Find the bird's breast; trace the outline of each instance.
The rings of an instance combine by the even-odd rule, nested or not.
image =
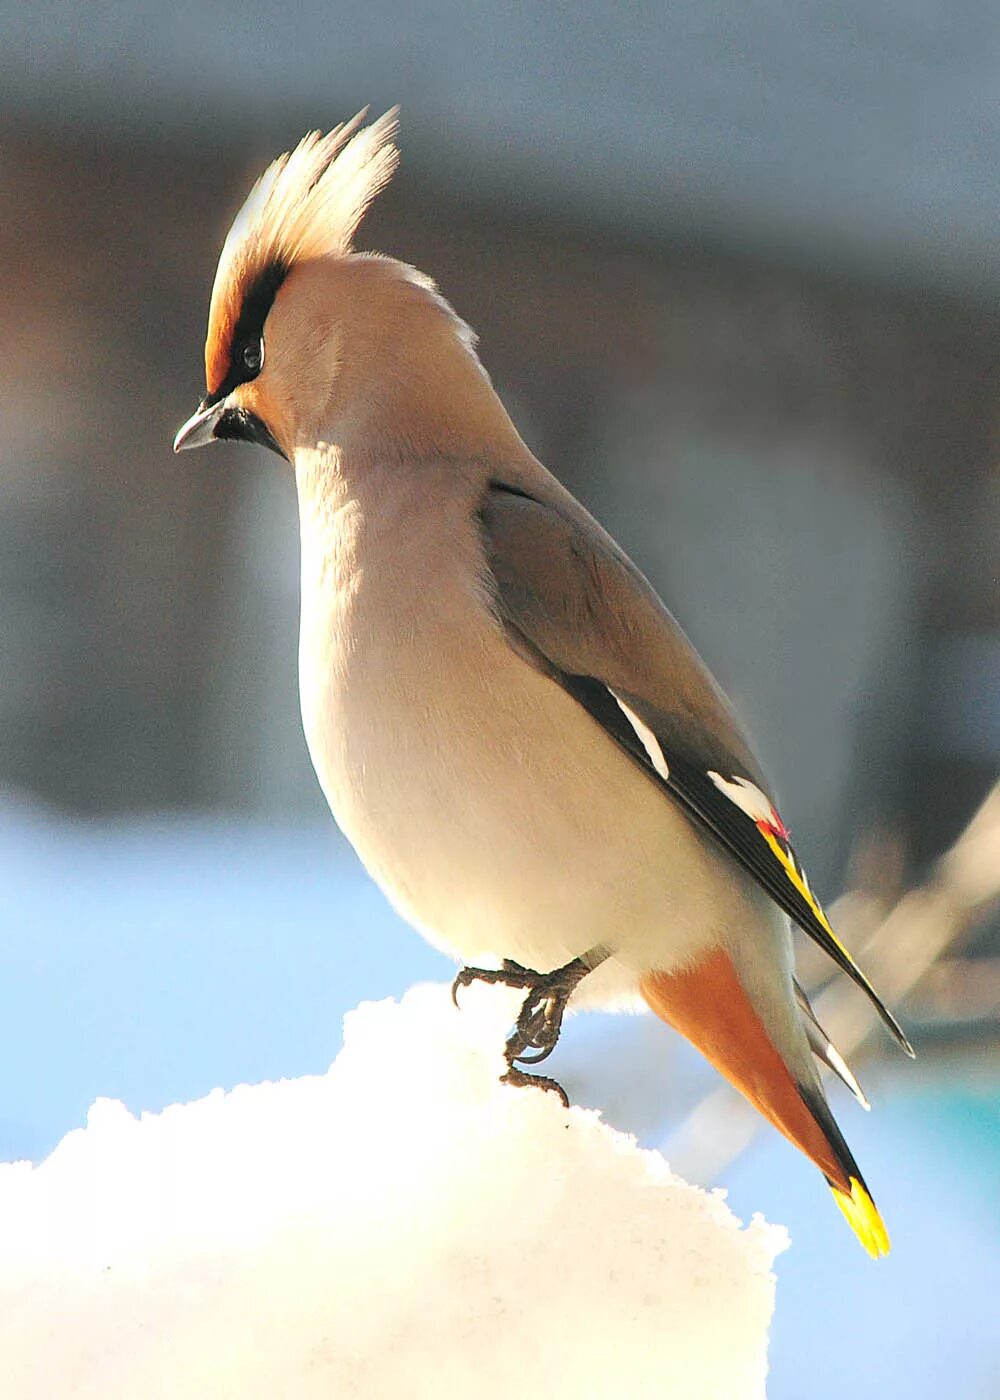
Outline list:
[[[723,929],[747,916],[746,882],[572,699],[513,651],[488,606],[478,538],[472,520],[394,533],[346,519],[343,539],[304,538],[300,678],[304,727],[315,769],[335,817],[366,866],[399,910],[436,943],[473,964],[506,956],[545,971],[601,942],[616,947],[623,988],[649,967],[673,967],[718,940]]]

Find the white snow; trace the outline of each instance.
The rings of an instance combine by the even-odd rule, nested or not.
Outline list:
[[[744,1230],[718,1193],[706,1193],[673,1177],[662,1158],[605,1126],[594,1112],[564,1108],[553,1094],[500,1086],[501,1048],[515,997],[497,989],[468,988],[456,1012],[443,986],[425,984],[396,1002],[366,1003],[346,1018],[344,1048],[327,1075],[240,1088],[135,1119],[119,1104],[103,1099],[42,1165],[0,1166],[0,1388],[5,1400],[92,1396],[107,1400],[349,1399],[508,1400],[515,1395],[736,1400],[764,1395],[768,1328],[774,1303],[773,1258],[786,1244],[784,1231],[757,1218]]]

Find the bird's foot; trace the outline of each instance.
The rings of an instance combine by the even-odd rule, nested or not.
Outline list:
[[[519,1085],[530,1085],[557,1092],[568,1107],[568,1098],[559,1084],[553,1079],[528,1073],[517,1067],[517,1062],[528,1065],[538,1064],[550,1055],[558,1042],[568,1001],[579,982],[593,969],[594,961],[581,957],[549,973],[538,973],[506,958],[498,971],[463,967],[452,984],[452,996],[457,1006],[458,989],[477,981],[509,986],[527,992],[505,1050],[508,1069],[501,1082]]]
[[[527,993],[516,1020],[514,1033],[508,1042],[508,1059],[532,1064],[539,1063],[550,1055],[558,1042],[568,1001],[579,982],[592,970],[592,965],[582,958],[576,958],[564,966],[547,973],[538,973],[508,959],[504,960],[500,969],[462,968],[452,983],[452,996],[456,1006],[458,990],[476,981],[509,986]]]
[[[529,989],[517,1018],[514,1039],[519,1042],[515,1058],[524,1064],[537,1064],[546,1059],[554,1050],[559,1038],[568,1002],[580,981],[592,968],[578,957],[563,967],[546,974],[539,975]]]

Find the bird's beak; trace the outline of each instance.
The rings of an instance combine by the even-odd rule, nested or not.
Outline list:
[[[225,408],[224,399],[207,406],[204,402],[198,409],[182,426],[176,434],[173,444],[174,452],[203,446],[215,440],[215,428]]]
[[[203,401],[196,412],[177,432],[173,445],[174,452],[203,446],[215,440],[236,440],[264,446],[287,461],[291,460],[270,430],[257,414],[244,408],[230,406],[226,398],[210,404]]]

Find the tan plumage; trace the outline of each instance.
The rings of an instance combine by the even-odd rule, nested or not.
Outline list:
[[[324,138],[314,135],[269,168],[244,205],[225,244],[213,292],[206,357],[208,396],[177,438],[178,448],[232,435],[266,443],[295,464],[302,540],[301,696],[304,726],[317,774],[337,820],[391,900],[428,938],[473,966],[509,959],[542,975],[588,955],[577,1001],[639,995],[687,1036],[821,1168],[866,1248],[881,1253],[889,1244],[858,1170],[827,1108],[809,1044],[833,1064],[839,1059],[795,993],[789,913],[874,997],[817,905],[742,733],[721,692],[653,590],[605,532],[531,455],[514,428],[475,355],[475,339],[426,277],[395,261],[350,251],[363,210],[396,168],[392,112],[366,129],[356,119]]]

